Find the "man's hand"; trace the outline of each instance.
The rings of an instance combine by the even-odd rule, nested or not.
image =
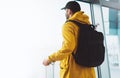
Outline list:
[[[47,59],[44,59],[43,64],[44,66],[48,66],[51,62]]]

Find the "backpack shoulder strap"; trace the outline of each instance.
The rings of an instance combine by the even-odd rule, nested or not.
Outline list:
[[[78,27],[80,27],[84,25],[84,26],[87,25],[88,27],[88,25],[93,29],[95,30],[96,26],[92,24],[84,24],[74,20],[68,20],[65,22],[71,22],[75,23]]]
[[[78,22],[74,20],[68,20],[65,22],[71,22],[77,25],[78,27],[81,26],[82,23]]]

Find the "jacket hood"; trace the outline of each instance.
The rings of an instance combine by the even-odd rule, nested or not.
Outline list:
[[[83,11],[80,11],[76,12],[73,16],[68,19],[69,20],[75,20],[79,22],[84,23],[90,24],[89,19],[89,18],[86,14],[85,15]]]

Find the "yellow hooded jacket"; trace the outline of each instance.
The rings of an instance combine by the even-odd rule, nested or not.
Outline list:
[[[78,25],[77,27],[74,23],[70,22],[66,22],[63,26],[62,31],[63,39],[63,43],[61,49],[54,53],[49,56],[48,58],[50,62],[60,61],[60,78],[95,78],[95,73],[94,68],[89,68],[80,66],[76,64],[73,58],[72,53],[72,52],[76,52],[74,51],[77,45],[77,41],[78,31],[79,30]],[[76,12],[73,16],[68,19],[69,20],[75,20],[82,23],[87,23],[87,24],[91,23],[89,21],[89,17],[81,11],[77,11],[79,12]]]

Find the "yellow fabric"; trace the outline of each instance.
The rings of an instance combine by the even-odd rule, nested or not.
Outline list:
[[[89,68],[80,66],[76,64],[72,56],[72,51],[73,53],[75,49],[77,44],[77,37],[78,33],[77,33],[79,29],[74,23],[70,22],[66,22],[63,26],[62,30],[63,40],[63,44],[61,48],[61,49],[56,52],[52,54],[48,57],[49,61],[53,62],[58,61],[60,61],[60,78],[95,78],[95,73],[94,68]],[[88,23],[89,25],[90,21],[89,23],[89,18],[88,16],[83,13],[85,12],[80,11],[78,12],[77,12],[70,18],[67,20],[74,20],[78,21],[82,23]]]

